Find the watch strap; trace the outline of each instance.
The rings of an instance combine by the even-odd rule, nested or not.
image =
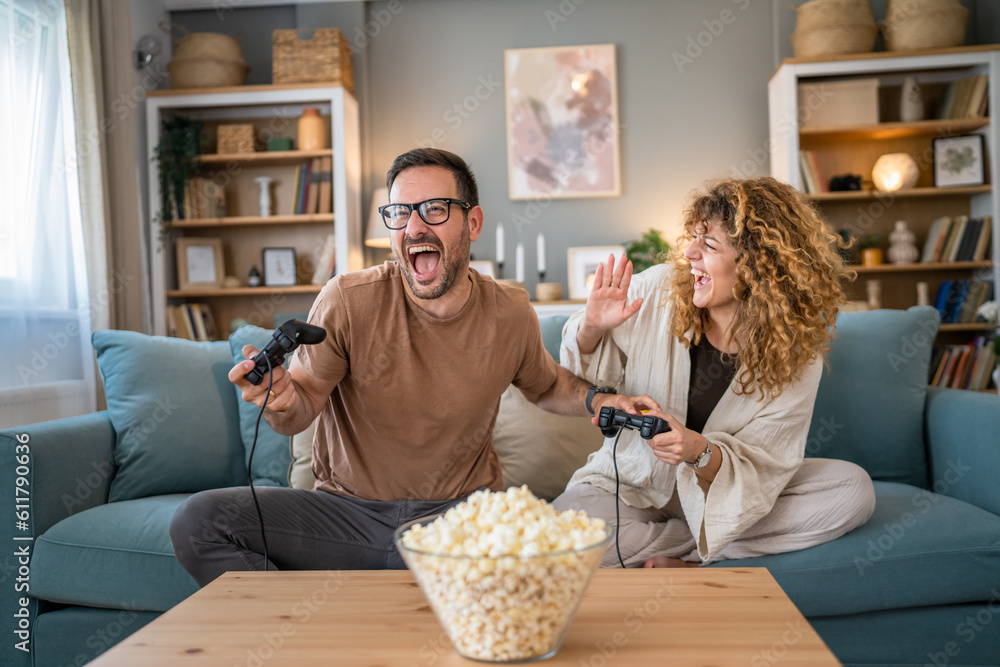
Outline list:
[[[712,456],[712,443],[706,439],[706,449],[693,461],[684,461],[685,464],[696,469],[706,467],[710,461]]]
[[[617,394],[616,389],[610,387],[596,386],[591,386],[587,392],[585,404],[587,411],[592,415],[596,414],[592,406],[592,401],[595,395],[598,393]]]

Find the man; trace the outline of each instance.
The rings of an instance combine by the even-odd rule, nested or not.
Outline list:
[[[264,417],[277,432],[289,435],[302,431],[319,415],[314,447],[315,490],[264,488],[256,491],[269,536],[265,549],[257,516],[245,488],[211,490],[194,495],[177,510],[169,529],[177,558],[201,586],[228,570],[272,569],[372,569],[405,567],[392,542],[393,530],[404,522],[446,510],[479,488],[501,489],[500,465],[490,439],[502,392],[512,383],[542,408],[563,414],[584,415],[606,404],[627,408],[656,406],[652,400],[589,391],[588,384],[556,364],[543,348],[538,321],[524,291],[501,286],[469,269],[470,247],[482,231],[484,218],[474,177],[462,158],[442,150],[417,149],[397,157],[387,175],[391,203],[381,210],[390,230],[395,262],[334,278],[321,290],[308,319],[329,332],[322,344],[300,347],[288,370],[275,368]],[[253,386],[243,377],[254,365],[245,360],[230,370],[229,379],[243,390],[243,400],[263,405],[268,383]],[[249,345],[242,352],[248,360],[258,351]]]

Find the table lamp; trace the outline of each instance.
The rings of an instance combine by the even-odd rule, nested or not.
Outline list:
[[[366,246],[376,248],[391,248],[390,235],[390,231],[385,225],[379,212],[378,207],[389,203],[389,198],[388,189],[384,187],[378,189],[373,193],[364,242]]]

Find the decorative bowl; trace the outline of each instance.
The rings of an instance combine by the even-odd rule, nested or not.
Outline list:
[[[459,654],[465,658],[486,662],[504,663],[543,660],[557,653],[591,579],[611,541],[612,535],[608,530],[603,539],[586,547],[526,556],[474,556],[431,553],[403,545],[402,536],[415,525],[427,526],[442,514],[407,522],[395,531],[394,542]]]

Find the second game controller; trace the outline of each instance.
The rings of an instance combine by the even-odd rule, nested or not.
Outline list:
[[[667,421],[650,415],[634,415],[610,406],[601,407],[598,421],[598,425],[605,437],[614,437],[622,428],[637,430],[642,438],[648,440],[658,434],[670,431],[671,427]]]
[[[275,330],[271,340],[252,358],[256,366],[244,376],[250,383],[256,386],[261,383],[268,372],[268,360],[270,360],[270,368],[276,368],[284,363],[286,355],[292,352],[301,344],[316,344],[322,342],[326,336],[326,330],[321,327],[315,326],[293,319],[287,321]]]

